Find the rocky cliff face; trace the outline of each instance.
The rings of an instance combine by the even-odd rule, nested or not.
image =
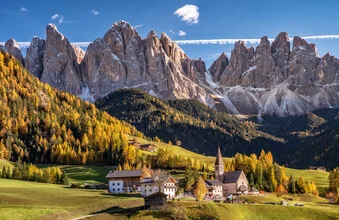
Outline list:
[[[257,47],[247,48],[244,42],[240,41],[236,43],[229,59],[224,53],[217,59],[207,71],[204,61],[190,59],[181,48],[163,32],[159,38],[152,30],[144,40],[139,35],[133,27],[124,20],[113,25],[102,38],[97,39],[89,45],[86,52],[70,43],[57,29],[55,25],[49,24],[46,31],[47,37],[45,41],[34,36],[24,61],[19,47],[13,39],[9,40],[3,48],[14,56],[36,76],[55,87],[70,92],[83,98],[92,101],[120,88],[140,88],[162,99],[185,99],[194,98],[212,107],[235,114],[275,114],[281,116],[299,114],[321,108],[339,107],[339,60],[328,53],[320,59],[314,44],[309,44],[298,36],[293,39],[292,50],[289,35],[285,31],[278,35],[272,43],[264,36]]]
[[[45,40],[41,39],[37,37],[34,37],[31,42],[30,46],[27,51],[25,61],[25,67],[34,75],[39,78],[41,78],[42,73],[44,69],[43,66],[43,61],[45,45]]]
[[[59,89],[70,92],[83,98],[92,101],[120,88],[140,88],[155,96],[165,99],[190,98],[195,98],[205,103],[214,105],[211,97],[199,83],[204,78],[206,70],[205,63],[201,60],[191,60],[178,45],[169,38],[166,34],[162,34],[160,38],[152,31],[147,38],[142,39],[133,27],[124,20],[113,25],[102,38],[97,39],[89,45],[86,52],[70,43],[57,29],[54,24],[48,24],[46,31],[46,40],[34,37],[27,51],[27,57],[23,59],[19,48],[15,41],[11,40],[6,43],[5,49],[22,62],[30,72],[43,81]]]
[[[20,50],[20,48],[16,41],[13,39],[9,39],[11,40],[8,40],[5,44],[4,48],[7,52],[13,56],[18,60],[20,61],[23,66],[25,64],[24,59]]]
[[[48,24],[46,32],[47,37],[46,40],[43,55],[43,71],[41,75],[41,81],[45,82],[59,89],[75,94],[80,94],[82,90],[83,86],[81,76],[80,67],[78,63],[78,58],[74,49],[68,40],[59,32],[54,24]],[[32,73],[35,75],[37,73]]]
[[[338,100],[339,102],[338,65],[339,60],[328,54],[321,58],[318,55],[316,48],[314,44],[308,44],[305,40],[298,37],[294,37],[292,50],[290,52],[290,44],[288,34],[282,31],[271,44],[266,37],[263,37],[256,49],[248,48],[240,41],[236,43],[229,63],[223,70],[212,68],[210,70],[212,76],[221,75],[219,81],[217,76],[212,80],[220,86],[217,89],[228,110],[233,113],[250,114],[274,114],[282,116],[294,114],[299,114],[321,108],[326,108],[339,107]],[[218,59],[225,59],[223,54]],[[216,61],[213,67],[219,62]]]

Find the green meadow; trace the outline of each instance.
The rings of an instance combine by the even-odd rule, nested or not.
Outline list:
[[[137,195],[127,196],[115,195],[107,194],[105,190],[73,189],[59,185],[14,180],[0,179],[0,219],[8,220],[13,219],[68,219],[102,211],[109,209],[117,209],[133,207],[143,205],[143,199]]]

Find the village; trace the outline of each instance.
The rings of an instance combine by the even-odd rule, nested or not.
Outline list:
[[[113,194],[120,193],[138,193],[144,198],[145,208],[157,209],[166,204],[167,200],[171,200],[191,197],[197,200],[211,200],[219,202],[227,202],[231,203],[235,202],[239,202],[239,195],[258,195],[259,191],[255,188],[250,186],[246,176],[242,169],[231,172],[224,172],[224,164],[219,146],[215,162],[215,168],[214,179],[198,179],[193,185],[192,190],[178,193],[178,181],[171,175],[168,172],[160,170],[152,170],[146,167],[140,170],[119,170],[111,171],[105,176],[108,180],[108,192]],[[143,146],[143,150],[155,151],[155,145],[140,145],[136,142],[129,142],[140,149]],[[198,182],[202,180],[203,186]],[[198,193],[200,189],[203,193]]]

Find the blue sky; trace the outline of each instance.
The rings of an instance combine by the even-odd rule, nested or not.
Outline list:
[[[287,31],[291,37],[295,36],[334,35],[339,34],[339,1],[331,0],[316,1],[312,0],[256,0],[171,0],[167,1],[163,0],[123,0],[118,1],[112,0],[108,1],[98,0],[94,1],[84,0],[60,0],[56,1],[26,0],[15,0],[7,1],[3,0],[0,7],[0,43],[14,37],[19,42],[30,41],[36,35],[45,39],[45,28],[47,23],[55,23],[60,31],[72,42],[92,41],[97,38],[103,36],[113,23],[122,20],[128,21],[132,26],[136,26],[139,33],[142,37],[146,37],[149,31],[153,30],[159,35],[165,31],[172,39],[181,40],[220,39],[229,38],[233,39],[244,38],[252,38],[256,39],[265,36],[273,38],[281,31]],[[205,44],[207,45],[182,45],[182,47],[191,58],[197,58],[202,57],[209,64],[222,52],[229,52],[234,48],[232,44],[218,45]],[[339,39],[328,39],[316,40],[307,40],[316,44],[320,55],[324,55],[328,51],[339,57]],[[187,4],[198,8],[193,8],[183,9],[175,14],[176,11]],[[179,32],[185,36],[179,36]]]

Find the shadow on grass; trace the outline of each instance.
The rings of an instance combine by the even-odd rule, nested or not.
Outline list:
[[[91,213],[92,215],[109,214],[115,215],[118,214],[127,216],[129,218],[133,215],[134,215],[139,211],[144,209],[144,206],[141,206],[129,208],[123,208],[119,206],[115,206],[99,211]]]
[[[131,198],[143,198],[140,194],[132,193],[133,194],[125,193],[115,193],[117,194],[111,193],[101,193],[101,195],[105,196],[109,196],[119,198],[125,197],[126,199],[126,197]]]

